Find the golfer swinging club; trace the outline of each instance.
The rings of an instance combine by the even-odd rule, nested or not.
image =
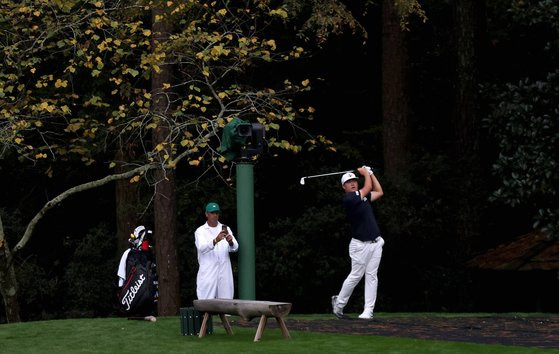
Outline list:
[[[365,274],[365,296],[364,311],[358,317],[362,319],[372,319],[377,295],[378,279],[377,274],[381,259],[384,242],[374,215],[371,202],[380,198],[383,194],[382,188],[370,167],[364,166],[356,169],[365,179],[364,186],[358,190],[358,179],[354,173],[348,172],[342,176],[341,183],[344,191],[343,202],[351,228],[351,240],[349,244],[349,253],[351,260],[351,271],[345,280],[338,295],[332,296],[333,314],[338,318],[348,318],[342,313],[355,287]]]

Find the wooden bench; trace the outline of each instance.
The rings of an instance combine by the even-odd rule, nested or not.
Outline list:
[[[245,321],[249,321],[256,317],[260,317],[260,321],[254,339],[255,342],[260,340],[266,325],[268,317],[273,316],[276,320],[282,332],[283,337],[287,339],[291,337],[290,336],[283,317],[289,314],[292,304],[290,303],[265,301],[230,299],[209,299],[205,300],[194,300],[193,303],[195,309],[199,312],[204,314],[199,335],[200,338],[206,336],[207,324],[211,314],[218,314],[228,335],[232,335],[233,333],[231,326],[225,314],[238,315]]]

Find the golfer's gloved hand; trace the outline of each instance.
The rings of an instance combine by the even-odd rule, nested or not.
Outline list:
[[[368,171],[369,175],[373,175],[373,171],[371,167],[365,165],[361,166],[364,168]]]

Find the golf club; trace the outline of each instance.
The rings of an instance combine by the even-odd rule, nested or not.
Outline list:
[[[343,174],[348,172],[352,172],[352,170],[347,170],[345,171],[337,172],[321,174],[308,176],[302,177],[300,180],[300,184],[303,185],[305,184],[305,179],[320,177],[334,175]]]

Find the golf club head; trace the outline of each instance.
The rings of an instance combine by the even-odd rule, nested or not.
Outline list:
[[[300,184],[303,185],[305,184],[305,177],[302,177],[300,180]]]

